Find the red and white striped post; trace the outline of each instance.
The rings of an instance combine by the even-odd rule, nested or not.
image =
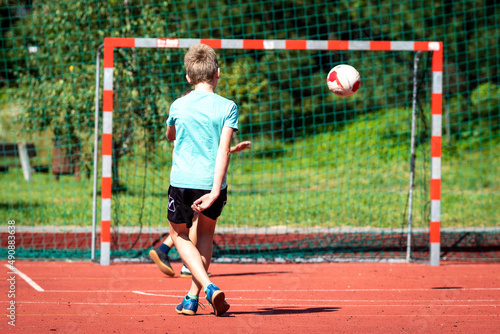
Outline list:
[[[104,60],[103,65],[104,69],[103,92],[103,120],[102,143],[102,167],[101,190],[101,250],[100,265],[109,265],[110,261],[110,244],[111,208],[112,180],[112,154],[113,150],[112,131],[113,107],[113,81],[114,59],[114,47],[134,47],[135,43],[135,39],[131,38],[105,38],[104,43]]]
[[[443,43],[440,41],[438,50],[433,53],[432,66],[432,106],[431,110],[432,116],[431,139],[431,169],[430,198],[431,202],[430,217],[430,264],[436,266],[440,264],[440,218],[441,196],[441,164],[442,142],[442,101],[443,61]]]
[[[104,60],[103,65],[104,69],[103,90],[103,120],[102,143],[102,166],[101,189],[101,232],[100,236],[101,242],[101,248],[100,265],[109,265],[110,261],[110,233],[111,211],[112,175],[112,123],[113,101],[113,74],[114,48],[105,38],[104,47]]]
[[[110,259],[110,231],[111,209],[112,173],[112,124],[113,102],[113,70],[114,48],[124,47],[153,48],[187,48],[196,44],[206,44],[215,49],[245,49],[250,50],[263,49],[286,50],[355,50],[378,51],[433,51],[432,79],[432,104],[431,171],[430,194],[431,198],[430,245],[430,265],[439,265],[440,243],[441,162],[442,88],[443,42],[415,41],[350,41],[328,40],[260,40],[228,39],[186,39],[156,38],[104,38],[104,81],[103,104],[102,165],[101,194],[102,201],[101,216],[101,265],[109,265]]]

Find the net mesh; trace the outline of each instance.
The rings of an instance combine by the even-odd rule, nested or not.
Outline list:
[[[96,51],[105,37],[234,38],[249,39],[354,40],[435,40],[444,42],[443,137],[441,228],[442,258],[455,259],[498,260],[500,223],[494,205],[499,202],[499,61],[496,42],[500,33],[498,6],[482,2],[458,1],[442,6],[423,0],[390,5],[368,0],[363,6],[341,1],[332,6],[313,2],[205,2],[111,1],[107,4],[90,0],[47,3],[36,1],[9,1],[2,6],[2,40],[1,93],[0,211],[6,222],[2,226],[2,248],[6,248],[7,219],[16,222],[17,257],[25,258],[89,258],[91,244],[93,148]],[[240,128],[232,142],[252,141],[252,149],[233,154],[228,173],[228,203],[218,223],[214,243],[214,257],[220,261],[327,259],[403,259],[406,255],[414,51],[216,50],[223,74],[216,92],[236,102],[240,112]],[[148,250],[168,235],[167,205],[172,146],[165,138],[165,122],[170,104],[188,88],[182,62],[185,49],[137,49],[116,49],[114,56],[113,176],[111,252],[115,258],[145,259]],[[430,53],[421,53],[418,74],[417,132],[412,247],[414,259],[428,259],[432,62]],[[361,90],[347,99],[329,93],[325,77],[332,67],[345,62],[357,68],[362,78]],[[19,143],[26,143],[32,172],[31,181],[26,181],[19,159]]]

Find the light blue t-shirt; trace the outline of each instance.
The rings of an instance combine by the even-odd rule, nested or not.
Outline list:
[[[230,127],[238,131],[238,110],[235,103],[217,94],[193,90],[187,95],[176,100],[171,104],[168,118],[166,122],[169,126],[175,125],[176,131],[176,137],[170,179],[170,185],[180,188],[211,190],[214,181],[215,163],[221,135],[223,127]],[[221,190],[227,187],[226,178],[224,178]]]

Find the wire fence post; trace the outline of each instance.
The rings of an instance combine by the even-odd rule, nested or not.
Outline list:
[[[412,222],[412,210],[413,192],[414,184],[415,162],[415,145],[416,111],[416,105],[418,90],[418,66],[420,51],[415,53],[414,66],[413,91],[412,111],[411,134],[411,140],[410,163],[410,183],[409,187],[408,212],[408,221],[407,244],[406,260],[408,263],[411,259],[411,244]]]
[[[94,160],[93,167],[94,171],[93,190],[93,201],[92,224],[92,229],[91,252],[91,261],[95,260],[95,248],[96,230],[97,208],[97,181],[98,165],[99,127],[99,102],[100,70],[100,58],[101,50],[105,44],[101,44],[97,49],[96,56],[96,74],[95,97],[95,123],[94,132],[95,130],[94,139]]]

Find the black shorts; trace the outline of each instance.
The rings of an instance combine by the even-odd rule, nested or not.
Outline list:
[[[187,228],[191,228],[194,212],[191,207],[191,206],[195,200],[206,194],[210,193],[210,190],[205,190],[182,188],[178,188],[170,185],[168,192],[168,220],[173,223],[178,224],[184,224],[185,222]],[[227,200],[227,187],[221,191],[219,196],[211,206],[202,212],[207,217],[215,220],[220,216]]]

